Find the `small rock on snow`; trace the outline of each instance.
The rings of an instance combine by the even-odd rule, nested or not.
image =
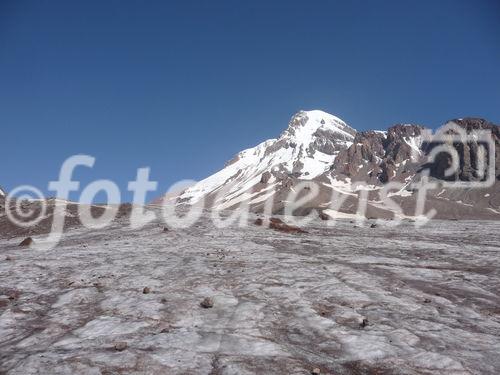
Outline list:
[[[363,318],[360,324],[361,329],[362,328],[366,328],[364,327],[368,326],[369,323],[367,318]]]
[[[212,298],[208,297],[206,297],[200,304],[201,307],[206,308],[212,308],[214,306],[214,302]]]
[[[128,346],[127,342],[116,342],[114,345],[114,349],[117,351],[121,351],[125,350]]]
[[[27,247],[29,246],[34,242],[32,238],[30,237],[28,237],[24,239],[19,245],[21,247]]]

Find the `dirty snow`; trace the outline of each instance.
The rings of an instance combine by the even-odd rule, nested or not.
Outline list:
[[[190,229],[164,231],[159,223],[150,224],[145,229],[130,231],[120,222],[105,230],[74,229],[54,250],[40,251],[17,247],[20,238],[0,240],[0,373],[12,374],[309,374],[313,368],[320,368],[322,374],[497,374],[500,367],[500,247],[497,222],[451,222],[433,221],[431,225],[417,229],[408,220],[400,227],[357,227],[346,218],[331,227],[319,220],[312,223],[306,235],[283,234],[257,226],[216,229],[207,215]],[[206,297],[213,297],[215,307],[204,310],[199,303]],[[120,351],[114,349],[116,342],[126,342],[126,348]],[[146,285],[152,292],[143,294]]]

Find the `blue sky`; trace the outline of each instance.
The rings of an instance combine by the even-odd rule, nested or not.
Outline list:
[[[56,179],[61,163],[69,156],[80,152],[97,157],[94,169],[78,169],[75,177],[85,184],[100,177],[116,180],[123,192],[139,167],[151,166],[151,176],[164,191],[174,182],[185,178],[200,179],[216,171],[237,152],[280,134],[293,113],[301,109],[322,109],[340,117],[357,129],[384,129],[397,122],[424,124],[434,128],[452,117],[479,116],[500,124],[500,2],[491,0],[465,1],[252,1],[18,1],[2,0],[0,4],[0,124],[2,132],[0,185],[9,190],[20,184],[32,184],[46,192],[48,180]]]

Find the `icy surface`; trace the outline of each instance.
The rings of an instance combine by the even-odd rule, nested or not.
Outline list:
[[[417,229],[409,222],[398,228],[358,226],[346,219],[331,227],[321,221],[313,222],[305,235],[283,234],[257,226],[216,229],[207,216],[190,229],[164,231],[158,223],[132,232],[118,223],[113,228],[100,231],[73,230],[57,248],[47,252],[16,247],[20,239],[0,240],[0,373],[20,374],[307,374],[317,367],[323,374],[498,374],[500,367],[500,287],[498,222],[434,222],[429,226]],[[213,298],[214,308],[203,309],[199,303],[206,297]],[[116,351],[116,343],[127,343],[126,347]]]

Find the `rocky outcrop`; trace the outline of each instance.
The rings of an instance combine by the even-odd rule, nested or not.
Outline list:
[[[366,162],[371,163],[375,168],[379,165],[385,155],[384,144],[385,135],[381,132],[369,131],[359,132],[354,139],[353,144],[347,149],[340,151],[331,168],[335,174],[342,174],[348,177],[352,178],[356,176],[359,170],[359,166]]]
[[[272,176],[271,172],[267,171],[263,173],[261,177],[260,183],[267,184],[270,179]]]
[[[295,233],[297,234],[306,233],[308,232],[296,226],[285,224],[281,219],[272,217],[273,218],[270,218],[268,223],[268,227],[277,231],[287,233]],[[263,226],[264,222],[265,221],[260,218],[259,218],[253,223],[258,226]]]
[[[422,169],[429,168],[431,176],[435,178],[450,181],[479,181],[484,180],[487,176],[487,170],[489,163],[480,163],[479,160],[489,160],[489,149],[486,144],[479,141],[472,136],[466,138],[463,142],[449,142],[458,153],[460,165],[455,174],[446,177],[445,172],[452,164],[452,159],[449,153],[442,152],[437,155],[434,163],[430,164],[423,164]],[[500,181],[500,127],[483,119],[475,118],[465,118],[452,120],[459,128],[464,130],[467,135],[471,135],[473,131],[484,130],[491,133],[491,138],[495,145],[495,178]],[[429,142],[424,148],[425,153],[428,154],[437,146],[443,144],[443,142]],[[480,149],[484,150],[486,158],[479,156],[478,152],[482,152]],[[451,130],[446,132],[448,134],[457,134],[457,132]]]
[[[418,159],[418,157],[421,152],[420,148],[422,143],[423,132],[425,128],[423,126],[415,125],[396,125],[388,129],[387,136],[384,147],[386,151],[386,159],[391,161],[395,164],[401,163],[407,160]]]
[[[416,125],[395,125],[386,132],[376,131],[364,131],[357,134],[352,145],[347,149],[340,152],[332,167],[332,175],[337,176],[345,176],[357,181],[369,181],[374,183],[383,184],[393,180],[400,180],[402,176],[406,177],[411,169],[411,165],[419,162],[422,154],[420,148],[424,127]]]

